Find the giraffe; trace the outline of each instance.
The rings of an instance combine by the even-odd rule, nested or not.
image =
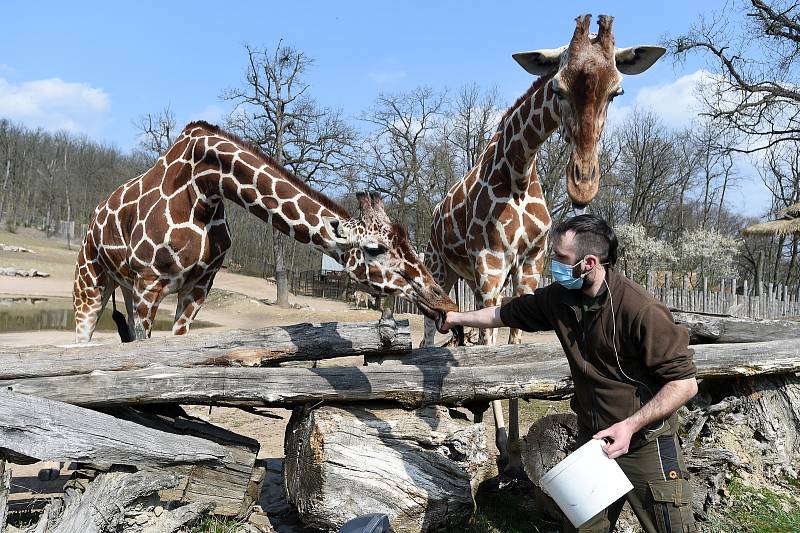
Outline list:
[[[172,334],[185,335],[206,298],[231,242],[224,210],[224,199],[231,200],[301,243],[308,244],[338,260],[353,279],[374,292],[405,297],[416,303],[423,313],[436,320],[457,306],[439,287],[413,249],[403,228],[390,222],[379,195],[358,194],[360,217],[352,217],[343,207],[312,188],[280,166],[257,147],[213,125],[200,121],[189,123],[172,145],[147,172],[123,184],[96,208],[77,258],[73,291],[77,342],[89,342],[102,309],[117,286],[121,287],[128,315],[127,324],[134,339],[149,338],[158,306],[167,294],[177,293],[178,301]]]
[[[538,77],[524,94],[505,112],[495,132],[475,165],[462,180],[454,184],[445,197],[434,209],[430,241],[426,251],[426,264],[444,290],[448,292],[458,278],[464,279],[476,295],[476,307],[496,306],[503,288],[511,281],[514,296],[533,292],[538,286],[547,248],[547,236],[551,221],[536,171],[535,158],[538,147],[559,127],[563,139],[571,145],[572,151],[566,170],[567,192],[576,211],[584,209],[595,198],[599,185],[598,142],[604,126],[609,103],[622,92],[622,74],[638,74],[648,69],[666,51],[661,47],[639,46],[622,49],[615,48],[611,16],[599,16],[599,33],[589,34],[591,15],[578,16],[570,44],[561,47],[514,54],[514,59],[528,72]],[[505,431],[500,401],[492,404],[498,430],[497,441],[502,456],[508,459],[508,436]],[[516,400],[511,400],[509,411],[512,443],[518,439]],[[434,323],[426,319],[423,346],[431,345],[435,334]],[[495,344],[495,330],[479,332],[479,344]],[[511,329],[509,343],[521,343],[520,331]],[[513,469],[519,466],[518,459],[508,466]]]

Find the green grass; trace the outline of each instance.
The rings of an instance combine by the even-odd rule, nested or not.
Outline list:
[[[241,521],[235,519],[210,516],[205,516],[187,530],[191,533],[237,533],[245,530]]]
[[[745,533],[782,533],[797,532],[800,528],[800,501],[797,497],[781,495],[767,488],[754,488],[746,485],[737,479],[733,479],[728,488],[732,499],[732,505],[713,512],[703,529],[707,531],[733,531]],[[786,479],[787,484],[795,488],[800,488],[800,482],[796,479]],[[788,506],[788,510],[783,509]]]

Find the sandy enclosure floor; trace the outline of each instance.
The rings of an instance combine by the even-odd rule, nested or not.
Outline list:
[[[290,303],[300,305],[301,309],[281,309],[263,302],[276,300],[275,285],[262,279],[236,274],[223,270],[218,275],[208,300],[196,318],[217,326],[195,330],[204,333],[236,329],[295,324],[305,322],[345,322],[378,320],[379,312],[357,309],[347,303],[324,299],[290,296]],[[77,253],[76,244],[68,251],[63,242],[44,239],[39,232],[21,228],[17,233],[0,232],[0,243],[24,246],[33,249],[35,253],[0,252],[0,266],[14,266],[20,268],[34,268],[52,274],[47,278],[17,278],[0,276],[0,295],[10,296],[71,298],[74,263]],[[274,498],[276,489],[275,480],[283,453],[283,441],[285,428],[291,414],[289,410],[275,409],[268,410],[278,418],[262,417],[231,408],[200,406],[186,406],[189,413],[261,442],[260,458],[269,459],[270,470],[263,498]],[[0,333],[0,347],[51,344],[68,344],[74,342],[74,334],[70,331],[45,330],[36,332]],[[30,490],[47,492],[54,487],[37,482],[36,475],[40,469],[62,466],[48,463],[13,468],[13,472]],[[535,418],[549,411],[563,411],[564,405],[550,404],[533,407],[523,402],[522,435]],[[423,318],[417,315],[397,315],[396,319],[406,319],[410,322],[413,344],[417,347],[423,335]],[[344,358],[325,362],[320,365],[361,365],[361,358]],[[488,412],[484,418],[490,446],[494,445],[494,419]],[[169,317],[174,311],[176,302],[174,296],[166,298],[159,313]],[[525,334],[524,342],[552,340],[551,334]],[[94,336],[95,341],[116,340],[116,333],[99,331]],[[501,330],[498,335],[499,342],[507,342],[508,330]],[[449,336],[437,335],[437,343],[444,343]],[[154,336],[170,335],[169,331],[157,331]],[[118,293],[118,306],[123,301]],[[271,502],[263,501],[266,508]],[[68,465],[63,465],[65,474]]]

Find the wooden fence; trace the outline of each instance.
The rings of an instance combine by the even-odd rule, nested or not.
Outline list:
[[[754,318],[780,318],[800,316],[800,286],[791,287],[781,284],[766,284],[759,289],[751,281],[734,278],[712,282],[707,279],[682,275],[678,283],[674,282],[676,274],[660,273],[650,273],[646,277],[646,289],[669,308],[689,312],[718,314]],[[450,293],[462,311],[475,309],[475,296],[463,280],[459,280]],[[404,300],[395,299],[395,313],[406,313],[421,314],[414,304]],[[503,292],[503,297],[513,296],[509,286]],[[552,282],[551,278],[543,277],[541,287]]]

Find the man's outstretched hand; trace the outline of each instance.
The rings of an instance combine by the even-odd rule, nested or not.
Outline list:
[[[442,317],[440,321],[438,321],[437,328],[440,333],[446,333],[452,329],[456,324],[452,321],[453,317],[452,315],[452,311],[445,313]]]
[[[613,425],[608,428],[597,433],[593,437],[593,439],[599,439],[608,438],[612,442],[603,445],[603,449],[609,458],[614,459],[623,455],[628,452],[631,439],[636,429],[627,419]]]

